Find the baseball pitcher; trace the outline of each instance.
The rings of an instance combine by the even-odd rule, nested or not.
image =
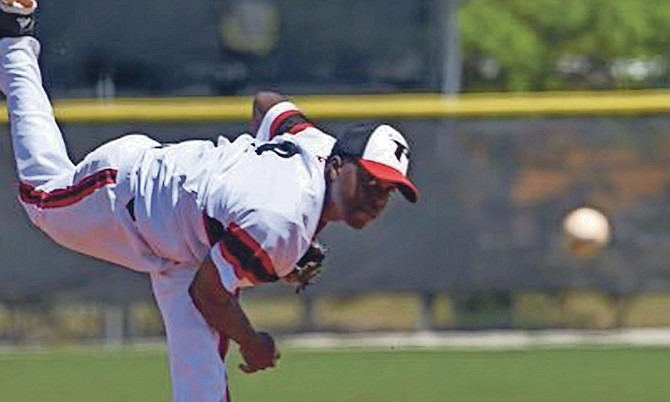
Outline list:
[[[276,93],[260,93],[255,97],[251,131],[232,142],[222,137],[217,142],[193,140],[174,144],[162,144],[145,135],[127,135],[98,147],[76,165],[69,159],[61,132],[54,119],[52,107],[44,91],[38,61],[40,45],[33,35],[36,0],[0,0],[0,89],[7,98],[13,148],[19,179],[19,199],[30,220],[60,246],[148,274],[166,329],[174,402],[229,402],[225,357],[229,339],[238,344],[245,363],[239,367],[248,374],[274,366],[280,355],[270,335],[254,330],[236,298],[242,289],[268,282],[284,281],[304,286],[315,273],[323,255],[313,243],[317,233],[330,222],[342,221],[354,228],[361,229],[383,212],[391,193],[397,190],[413,203],[418,199],[418,190],[408,178],[409,146],[399,131],[385,124],[356,126],[337,139],[321,131],[292,103]]]

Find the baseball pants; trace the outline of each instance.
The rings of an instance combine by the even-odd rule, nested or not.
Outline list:
[[[11,127],[12,144],[20,183],[19,198],[31,221],[57,243],[69,249],[139,271],[150,273],[153,291],[163,318],[166,329],[174,402],[229,402],[226,368],[220,352],[228,346],[207,324],[195,307],[187,291],[197,268],[155,269],[173,264],[156,255],[138,233],[128,207],[133,197],[132,173],[137,163],[147,149],[159,146],[157,142],[143,135],[127,135],[97,148],[75,166],[69,159],[62,134],[55,121],[51,104],[42,86],[42,79],[37,60],[40,48],[39,42],[30,37],[0,39],[0,90],[6,95]]]

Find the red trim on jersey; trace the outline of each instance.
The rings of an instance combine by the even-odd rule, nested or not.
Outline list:
[[[259,259],[264,270],[269,274],[276,275],[276,271],[270,258],[266,251],[262,249],[260,244],[237,224],[233,222],[229,225],[228,229],[231,234],[236,237],[250,249],[255,257]]]
[[[289,110],[282,113],[277,116],[273,121],[271,125],[269,135],[269,139],[272,139],[276,134],[275,132],[279,126],[283,123],[283,121],[292,116],[295,115],[301,114],[302,113],[298,110],[294,109],[293,110]]]
[[[223,241],[219,241],[219,246],[221,253],[224,259],[230,263],[233,268],[235,275],[240,279],[245,279],[249,280],[253,284],[257,284],[258,282],[252,274],[245,271],[240,262],[228,249],[227,245]]]
[[[21,201],[28,204],[35,204],[40,208],[56,208],[70,206],[80,201],[97,190],[107,185],[116,183],[117,170],[113,169],[106,169],[95,173],[82,179],[79,183],[62,189],[58,189],[46,192],[41,190],[37,190],[32,186],[26,183],[20,183],[19,188],[19,193]]]
[[[291,134],[296,134],[299,132],[308,128],[315,127],[314,123],[308,122],[302,122],[304,123],[297,124],[294,126],[290,128],[288,132]]]

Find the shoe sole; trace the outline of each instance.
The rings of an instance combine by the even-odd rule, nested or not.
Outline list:
[[[6,13],[11,14],[23,15],[27,16],[33,14],[37,8],[37,0],[0,0],[0,10]]]

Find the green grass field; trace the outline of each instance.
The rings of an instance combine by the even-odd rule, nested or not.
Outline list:
[[[597,401],[638,402],[664,402],[670,400],[670,383],[667,379],[670,365],[670,348],[607,348],[593,347],[519,350],[515,351],[476,351],[361,349],[321,351],[285,349],[279,369],[250,376],[242,375],[236,368],[238,359],[236,354],[232,355],[230,370],[232,398],[236,402],[385,402],[389,401],[418,402],[501,402],[593,402]],[[145,402],[170,400],[166,354],[159,350],[138,351],[126,350],[118,351],[68,349],[37,352],[0,352],[0,402],[46,401],[51,402]]]

